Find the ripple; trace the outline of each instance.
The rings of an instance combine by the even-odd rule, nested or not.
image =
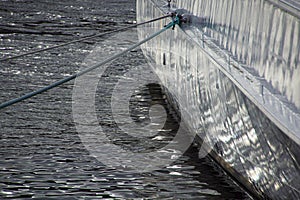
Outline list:
[[[183,155],[173,149],[164,150],[173,156],[174,163],[159,170],[147,173],[130,173],[123,168],[115,168],[105,165],[90,155],[83,145],[75,128],[72,113],[72,82],[2,111],[0,117],[1,124],[0,145],[0,196],[9,198],[70,199],[96,199],[100,198],[139,199],[191,199],[210,198],[231,199],[236,198],[245,199],[249,198],[247,194],[235,185],[233,181],[207,157],[199,161],[197,155],[197,149],[192,147]],[[51,46],[61,42],[69,41],[80,35],[88,35],[95,32],[117,29],[125,23],[135,23],[134,2],[127,0],[82,1],[76,0],[71,2],[51,1],[45,1],[0,1],[0,16],[1,27],[11,30],[24,31],[20,34],[1,34],[0,44],[1,56],[10,56],[14,54],[36,48]],[[79,68],[83,60],[92,49],[91,45],[102,40],[94,40],[87,43],[79,43],[55,51],[15,60],[7,63],[1,63],[0,78],[1,100],[15,97],[64,77],[74,74]],[[120,78],[130,81],[132,77],[123,75],[132,67],[146,62],[140,50],[136,50],[111,64],[99,82],[100,86],[97,95],[98,123],[108,133],[113,135],[115,142],[129,147],[138,152],[152,151],[168,144],[174,136],[178,124],[174,119],[175,111],[169,109],[167,125],[162,128],[158,127],[158,134],[137,140],[121,134],[112,116],[110,105],[111,93]],[[150,116],[149,112],[151,104],[158,103],[166,107],[166,100],[158,84],[150,86],[140,86],[131,98],[131,115],[133,122],[142,125],[148,125]],[[106,37],[101,53],[106,55],[116,48],[115,40]],[[137,40],[136,35],[130,32],[126,39],[130,42],[123,42],[118,48],[124,48],[132,42]],[[153,126],[159,125],[159,123],[149,123]]]

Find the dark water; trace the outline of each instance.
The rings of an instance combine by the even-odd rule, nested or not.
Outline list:
[[[60,87],[8,108],[1,110],[0,121],[0,198],[21,198],[88,199],[115,198],[126,199],[249,199],[248,195],[243,191],[215,164],[208,158],[198,159],[197,148],[193,145],[179,158],[169,166],[150,172],[138,173],[106,166],[92,156],[82,143],[73,120],[72,111],[72,92],[74,82],[70,82]],[[58,44],[91,34],[111,30],[131,24],[135,19],[135,1],[123,1],[111,0],[93,1],[89,0],[57,1],[42,0],[36,1],[23,0],[13,1],[6,1],[0,0],[0,57],[2,58]],[[3,102],[56,81],[76,72],[82,65],[83,60],[89,55],[97,43],[103,53],[97,58],[112,53],[113,49],[120,50],[137,40],[134,29],[117,40],[109,37],[77,43],[66,47],[1,63],[0,70],[0,100]],[[107,134],[116,134],[120,131],[113,118],[111,109],[110,98],[118,80],[134,67],[146,63],[141,51],[136,50],[109,65],[99,81],[96,97],[96,106],[98,122]],[[131,117],[136,122],[142,124],[149,120],[149,107],[155,103],[168,107],[158,84],[150,84],[139,87],[132,96],[130,102]],[[131,139],[120,136],[114,143],[145,150],[160,148],[161,142],[156,143]],[[171,109],[167,108],[168,118],[162,131],[164,138],[172,137],[178,126],[175,120],[175,114]],[[156,76],[150,72],[151,76]]]

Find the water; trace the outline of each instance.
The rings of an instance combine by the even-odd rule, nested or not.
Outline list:
[[[152,171],[140,173],[105,165],[93,157],[82,142],[73,119],[72,110],[72,94],[74,82],[70,82],[48,92],[12,106],[1,111],[0,120],[0,194],[1,198],[31,197],[44,199],[51,198],[59,199],[63,198],[78,199],[110,198],[129,199],[135,198],[146,199],[249,199],[248,195],[240,188],[208,157],[198,159],[197,147],[193,145],[180,157],[173,163],[168,166]],[[38,1],[2,1],[0,3],[0,44],[1,58],[57,44],[95,33],[111,30],[131,24],[135,19],[135,1],[122,1],[112,0],[106,1],[76,0],[68,2],[42,0]],[[174,111],[167,106],[165,97],[161,92],[160,86],[156,84],[141,85],[133,94],[130,99],[130,116],[135,123],[142,125],[149,124],[149,107],[155,103],[159,103],[167,109],[167,119],[165,125],[158,135],[163,139],[153,140],[155,136],[144,139],[137,139],[122,133],[119,126],[115,122],[110,102],[115,88],[121,79],[130,80],[131,75],[136,75],[132,69],[136,66],[144,66],[146,62],[140,50],[136,50],[107,66],[99,81],[95,101],[98,122],[106,134],[110,135],[113,143],[138,152],[145,152],[160,148],[171,140],[178,127]],[[100,38],[78,43],[62,48],[1,63],[0,72],[0,98],[2,102],[18,96],[61,79],[79,70],[84,60],[95,50],[95,46],[99,46],[97,60],[107,55],[123,49],[137,40],[134,29],[120,36]],[[121,95],[125,95],[128,91],[124,89]],[[153,73],[149,71],[149,76],[156,77]]]

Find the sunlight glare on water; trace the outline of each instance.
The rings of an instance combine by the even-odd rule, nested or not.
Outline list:
[[[0,120],[1,124],[0,145],[0,196],[15,198],[19,197],[26,198],[60,198],[64,197],[79,198],[111,198],[130,199],[134,198],[157,199],[200,199],[249,199],[248,195],[241,189],[209,158],[198,159],[197,148],[192,145],[186,152],[169,166],[148,173],[130,173],[124,170],[106,166],[92,156],[82,143],[75,127],[72,114],[72,97],[73,81],[62,86],[8,108],[1,110]],[[125,26],[135,21],[134,1],[119,1],[115,0],[93,1],[27,1],[0,1],[1,12],[0,25],[0,34],[1,58],[55,45],[95,33],[111,30]],[[102,48],[103,56],[113,54],[116,49],[122,50],[137,40],[135,31],[128,31],[128,38],[124,38],[123,44],[116,44],[116,40],[112,37],[100,38],[70,45],[62,48],[1,63],[0,76],[0,100],[3,102],[47,85],[77,72],[85,58],[90,54],[95,46]],[[106,133],[113,135],[113,142],[117,144],[125,144],[137,151],[148,151],[150,147],[155,149],[168,142],[172,138],[172,134],[178,125],[174,117],[176,112],[167,109],[168,118],[164,127],[160,129],[160,135],[152,135],[152,140],[141,140],[139,144],[134,145],[136,140],[121,134],[112,115],[110,100],[114,88],[120,78],[132,67],[147,63],[140,49],[136,50],[109,65],[105,72],[99,80],[96,98],[97,116],[98,122]],[[166,100],[158,84],[140,86],[131,99],[131,117],[138,123],[148,123],[149,117],[149,108],[153,101],[167,108]],[[100,55],[96,60],[102,60]]]

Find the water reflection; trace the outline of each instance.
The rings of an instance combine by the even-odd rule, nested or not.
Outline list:
[[[196,149],[192,147],[174,163],[168,167],[149,173],[129,173],[123,170],[106,166],[91,156],[82,143],[75,128],[72,113],[72,91],[73,85],[71,83],[1,111],[0,120],[1,131],[0,138],[0,198],[37,198],[41,199],[82,198],[98,199],[113,198],[126,199],[141,198],[157,199],[168,198],[197,199],[201,198],[222,199],[227,198],[244,199],[249,197],[207,157],[199,161]],[[71,2],[25,1],[0,1],[1,23],[0,31],[5,29],[11,32],[2,31],[0,42],[1,56],[8,56],[17,54],[24,51],[29,51],[33,48],[50,46],[73,39],[78,36],[88,35],[92,32],[111,30],[123,25],[128,20],[135,20],[134,6],[132,1],[83,1],[76,0]],[[1,64],[0,74],[1,102],[40,87],[44,86],[69,74],[73,74],[79,67],[95,41],[90,41],[52,52],[16,60]],[[98,94],[98,123],[102,125],[108,134],[113,134],[117,130],[111,116],[110,102],[111,91],[117,81],[129,68],[146,62],[140,51],[134,51],[123,59],[116,62],[112,66],[102,78]],[[131,116],[136,123],[147,124],[148,120],[148,106],[157,101],[164,99],[159,88],[155,86],[143,86],[132,96],[131,103],[132,109]],[[178,126],[169,115],[167,124],[158,136],[152,137],[153,141],[148,140],[151,145],[138,145],[137,151],[143,151],[155,146],[153,140],[158,145],[173,138],[167,134]],[[112,53],[116,46],[115,39],[106,40],[107,49],[102,46],[103,55]],[[116,135],[117,142],[123,145],[128,137],[120,138],[120,135]],[[41,34],[44,27],[48,33],[63,33],[58,35],[54,34]],[[134,34],[128,33],[129,41]],[[134,148],[133,142],[129,141],[130,147]],[[122,9],[116,9],[122,2]],[[28,34],[20,34],[21,31]]]

